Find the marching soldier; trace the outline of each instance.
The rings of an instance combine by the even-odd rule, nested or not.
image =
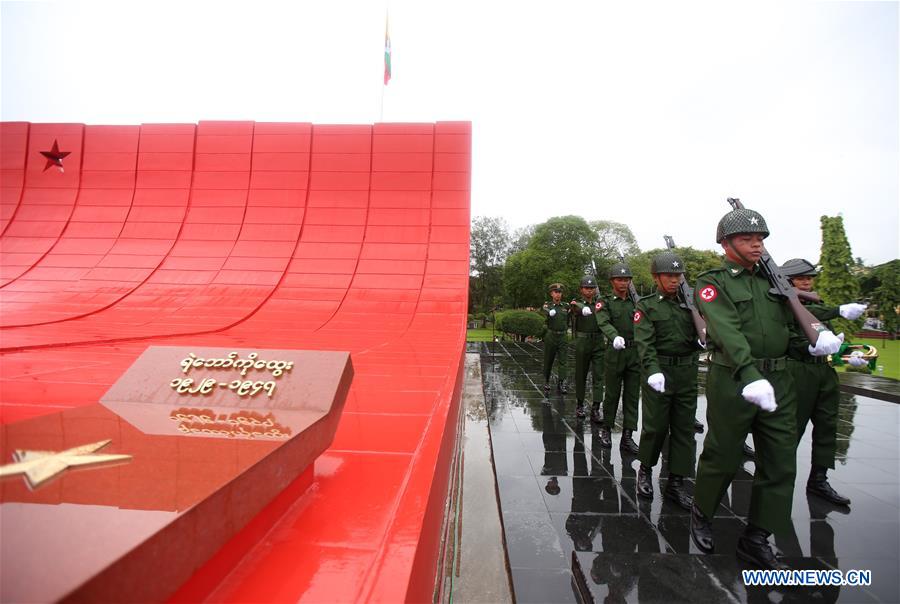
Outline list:
[[[792,375],[787,369],[786,356],[790,348],[807,344],[792,328],[795,322],[786,302],[769,293],[770,284],[757,265],[764,251],[763,241],[770,233],[760,213],[747,209],[735,209],[719,220],[716,239],[723,247],[726,258],[723,266],[700,274],[695,290],[696,303],[707,323],[710,364],[707,380],[708,418],[709,429],[698,466],[691,520],[691,537],[698,548],[705,553],[714,552],[714,540],[710,520],[737,470],[742,457],[741,448],[748,432],[753,432],[757,458],[747,527],[737,544],[737,558],[767,569],[787,569],[770,549],[768,538],[772,532],[785,533],[791,529],[791,508],[796,465],[796,397]],[[838,348],[841,339],[830,332],[822,332],[810,353],[817,356],[831,353]]]
[[[581,281],[580,287],[581,299],[571,301],[569,311],[573,318],[573,333],[575,340],[576,416],[585,417],[584,399],[585,395],[585,382],[589,368],[591,372],[593,386],[592,413],[598,413],[603,395],[603,384],[602,379],[604,352],[603,337],[594,314],[603,308],[603,302],[596,298],[597,286],[595,279],[591,276],[584,276]]]
[[[628,293],[632,277],[630,269],[625,263],[617,263],[610,268],[609,277],[613,294],[597,315],[597,323],[607,339],[605,370],[605,398],[603,404],[603,425],[600,432],[600,446],[611,448],[611,430],[613,429],[621,392],[623,415],[623,432],[619,447],[624,453],[637,454],[639,449],[633,438],[633,433],[637,428],[640,385],[640,366],[634,340],[634,321],[635,304]],[[599,419],[592,416],[592,420],[599,423]]]
[[[568,343],[566,337],[568,318],[568,307],[561,302],[563,290],[563,284],[555,283],[549,286],[551,301],[543,303],[542,312],[546,319],[546,329],[544,337],[544,351],[543,372],[545,380],[543,388],[546,393],[550,391],[550,378],[554,360],[557,359],[557,390],[563,394],[567,393],[566,381],[568,368]]]
[[[850,499],[836,492],[827,481],[827,470],[834,467],[839,399],[839,383],[837,373],[828,363],[828,357],[812,355],[802,349],[789,358],[788,367],[796,385],[797,409],[797,444],[805,432],[808,421],[813,421],[811,469],[806,487],[807,493],[817,495],[837,505],[850,505]],[[812,263],[802,259],[792,259],[784,263],[781,268],[798,290],[809,292],[813,290],[813,281],[818,273]],[[852,303],[834,307],[803,301],[807,309],[818,319],[824,322],[840,316],[850,320],[856,320],[866,309],[865,305]],[[858,365],[865,364],[864,360],[852,356],[849,363]]]
[[[653,499],[652,470],[658,460],[667,434],[669,438],[669,476],[664,495],[686,509],[690,509],[690,498],[684,492],[683,478],[693,473],[695,456],[694,424],[697,402],[697,381],[700,345],[691,312],[678,296],[680,275],[684,273],[684,261],[671,251],[656,255],[651,264],[651,272],[657,287],[657,292],[640,300],[633,317],[635,338],[641,366],[647,382],[643,389],[642,404],[643,417],[638,457],[640,461],[637,483],[639,497]]]

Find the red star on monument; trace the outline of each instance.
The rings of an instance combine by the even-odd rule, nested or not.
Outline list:
[[[64,172],[64,168],[62,162],[63,159],[72,152],[61,152],[59,149],[57,140],[54,141],[51,151],[41,151],[40,154],[47,158],[47,162],[43,171],[45,171],[54,165],[59,168],[60,172]]]

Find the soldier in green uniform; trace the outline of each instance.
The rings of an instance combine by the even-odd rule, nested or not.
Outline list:
[[[614,425],[621,393],[623,415],[623,431],[619,448],[624,452],[637,455],[638,447],[633,438],[633,432],[637,429],[640,386],[640,367],[634,339],[634,318],[635,306],[628,292],[632,277],[630,269],[625,263],[617,263],[610,268],[609,278],[613,294],[596,314],[598,325],[608,340],[605,355],[605,398],[603,404],[603,425],[600,431],[600,446],[611,448],[611,431]]]
[[[568,393],[566,384],[568,361],[568,343],[566,337],[568,318],[568,306],[561,302],[563,290],[563,284],[555,283],[548,288],[552,300],[544,303],[541,311],[546,320],[546,330],[544,336],[544,349],[543,374],[545,379],[543,388],[546,393],[550,391],[550,378],[554,360],[557,359],[557,389],[562,393]]]
[[[827,481],[827,470],[834,467],[839,399],[839,383],[837,373],[828,363],[828,357],[810,355],[806,350],[796,351],[788,361],[788,367],[796,385],[797,409],[797,443],[805,432],[808,421],[813,421],[811,469],[806,487],[807,493],[817,495],[837,505],[850,505],[850,499],[838,494]],[[809,292],[813,290],[813,279],[818,274],[813,264],[803,259],[790,259],[780,267],[798,290]],[[851,303],[835,307],[803,301],[806,308],[819,320],[825,322],[840,316],[850,320],[856,320],[866,309],[866,305]],[[849,363],[859,365],[866,361],[852,356]]]
[[[671,251],[656,255],[651,264],[651,272],[657,287],[657,292],[640,300],[633,317],[634,331],[641,368],[646,381],[642,398],[642,427],[638,457],[641,463],[638,473],[637,484],[639,497],[653,498],[652,470],[659,458],[665,439],[669,436],[669,476],[664,495],[686,509],[690,509],[690,498],[684,493],[683,478],[693,473],[695,456],[694,423],[697,404],[697,381],[700,345],[690,310],[679,297],[678,291],[680,276],[685,271],[683,260]]]
[[[604,307],[602,300],[596,299],[597,285],[593,276],[584,276],[581,281],[580,288],[581,298],[571,301],[569,311],[572,316],[575,347],[576,416],[585,417],[585,382],[589,369],[591,372],[593,389],[592,412],[599,414],[603,393],[602,375],[603,371],[604,349],[603,337],[594,314]]]
[[[791,529],[791,508],[796,466],[796,396],[792,375],[787,369],[786,356],[790,349],[808,344],[794,328],[796,323],[785,300],[770,294],[770,284],[757,265],[764,251],[763,240],[769,233],[763,217],[752,209],[736,209],[727,214],[719,221],[716,240],[723,246],[726,258],[723,266],[700,274],[695,289],[696,303],[707,323],[710,364],[707,380],[708,432],[698,466],[691,520],[691,537],[701,552],[712,553],[715,547],[710,519],[733,478],[741,460],[741,450],[747,434],[752,431],[757,459],[751,496],[748,524],[737,545],[737,558],[766,569],[787,569],[770,548],[768,538],[771,533],[788,533]],[[832,354],[842,339],[827,331],[819,334],[815,347],[807,346],[812,355]]]

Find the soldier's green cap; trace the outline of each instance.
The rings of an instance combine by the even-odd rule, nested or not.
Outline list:
[[[669,273],[685,273],[684,263],[681,257],[674,253],[670,252],[663,252],[653,258],[650,269],[652,274]]]
[[[622,277],[631,278],[633,277],[632,273],[630,269],[626,264],[622,263],[616,263],[609,269],[608,278],[611,279],[617,277]]]
[[[757,212],[750,209],[743,208],[732,210],[720,219],[717,227],[716,242],[721,243],[723,239],[732,235],[740,233],[762,233],[764,238],[768,236],[769,232],[764,218]]]
[[[563,292],[564,288],[563,284],[559,283],[554,283],[549,286],[548,291],[549,292],[558,291]]]
[[[581,279],[580,286],[582,288],[596,288],[597,286],[595,279],[591,275],[586,275]]]
[[[780,267],[787,277],[805,276],[814,277],[818,275],[818,272],[815,266],[810,262],[804,259],[797,258],[788,260]]]

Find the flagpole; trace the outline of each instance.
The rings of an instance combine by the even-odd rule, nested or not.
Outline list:
[[[389,30],[389,2],[385,8],[385,37],[384,60],[384,75],[383,84],[381,90],[379,116],[379,122],[383,122],[384,106],[384,97],[386,88],[391,76],[391,50]]]

